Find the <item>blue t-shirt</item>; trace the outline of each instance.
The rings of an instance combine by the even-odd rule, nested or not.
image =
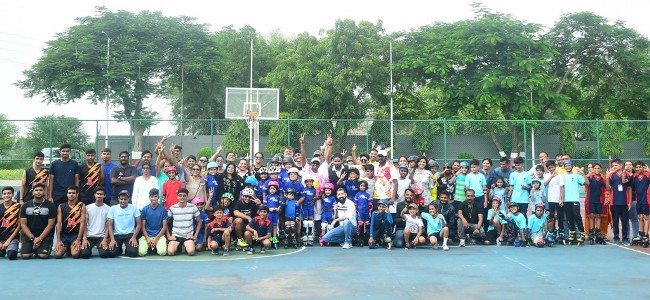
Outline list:
[[[650,173],[645,172],[641,175],[634,175],[632,184],[633,184],[634,191],[635,195],[634,199],[640,204],[648,204],[648,191],[650,183]]]
[[[127,208],[123,208],[119,205],[112,206],[109,210],[107,217],[108,218],[113,220],[114,230],[114,235],[121,235],[134,233],[135,228],[136,224],[135,218],[141,216],[140,212],[133,204],[128,204]]]
[[[374,211],[371,216],[370,227],[370,236],[374,237],[375,227],[377,227],[381,226],[381,222],[384,221],[388,222],[389,224],[393,224],[394,222],[393,217],[392,219],[392,214],[387,212],[383,213],[379,213],[378,211]]]
[[[297,214],[297,199],[295,198],[293,199],[286,199],[285,204],[284,211],[285,221],[293,221]]]
[[[111,199],[112,195],[112,185],[110,181],[110,179],[104,181],[105,195],[105,199]],[[117,163],[111,162],[107,165],[102,164],[103,172],[107,178],[106,174],[110,174],[110,172],[113,168],[117,167]]]
[[[589,179],[589,198],[587,201],[590,203],[601,203],[601,198],[603,195],[603,189],[605,186],[604,178],[599,176],[591,176],[587,179]]]
[[[289,188],[293,188],[295,191],[295,195],[297,201],[301,196],[304,189],[304,185],[299,181],[296,181],[294,182],[289,181],[283,184],[284,189],[283,190],[285,191]]]
[[[498,167],[493,170],[495,177],[496,175],[495,182],[496,184],[496,180],[498,177],[502,177],[504,180],[504,187],[508,187],[510,183],[509,182],[510,175],[514,170],[510,168],[507,169],[507,171],[502,171],[504,170],[500,167]]]
[[[67,188],[75,185],[75,175],[79,175],[81,173],[81,169],[79,165],[76,161],[70,159],[70,160],[64,162],[59,159],[52,162],[49,172],[50,175],[54,175],[54,182],[49,183],[53,185],[52,192],[52,196],[67,196]]]
[[[526,228],[530,229],[532,234],[534,234],[538,232],[543,229],[546,225],[546,221],[547,217],[546,214],[541,214],[543,215],[539,218],[534,214],[529,218],[528,219],[528,227]]]
[[[264,193],[268,193],[268,191],[267,184],[269,180],[268,179],[263,181],[261,180],[259,180],[257,185],[255,189],[254,190],[256,195],[258,199],[263,199],[264,195]]]
[[[486,176],[480,173],[474,174],[475,173],[470,173],[466,175],[465,184],[466,187],[475,191],[475,195],[477,198],[485,196],[484,195],[483,187],[487,185]]]
[[[455,179],[455,195],[454,200],[459,202],[463,202],[466,200],[465,191],[465,185],[466,175],[461,173]]]
[[[518,229],[522,229],[527,228],[526,225],[526,218],[523,213],[519,212],[519,214],[517,215],[515,215],[511,212],[508,213],[509,222],[514,222]]]
[[[256,216],[253,221],[248,224],[250,227],[257,231],[258,235],[258,237],[262,237],[267,235],[267,234],[272,232],[272,226],[271,222],[267,217],[265,220],[261,220],[260,216]]]
[[[502,188],[494,187],[496,188],[492,189],[492,197],[495,198],[497,197],[502,200],[501,201],[500,208],[502,211],[506,211],[506,204],[507,192],[506,188]]]
[[[580,186],[585,184],[584,176],[573,173],[570,174],[568,173],[563,175],[564,185],[564,193],[565,191],[564,200],[566,202],[580,202]]]
[[[206,176],[204,180],[206,192],[207,196],[212,188],[214,191],[213,197],[207,201],[209,206],[212,207],[216,205],[218,200],[217,194],[218,188],[218,177],[216,174],[215,176],[208,174]]]
[[[530,199],[529,191],[521,187],[523,186],[529,188],[532,183],[531,177],[527,173],[522,171],[523,172],[513,172],[510,174],[509,181],[512,188],[512,192],[510,201],[517,203],[529,203]]]
[[[439,214],[435,217],[434,217],[430,214],[426,212],[422,212],[421,216],[423,220],[426,220],[427,224],[427,234],[430,235],[441,232],[443,228],[443,223],[441,219],[438,217],[442,217],[444,220],[444,216],[443,216]]]
[[[303,194],[304,200],[302,203],[302,207],[305,207],[312,206],[312,201],[313,199],[316,195],[316,190],[313,188],[305,187],[303,190]]]
[[[328,196],[324,197],[322,203],[323,207],[323,211],[333,211],[333,208],[336,202],[336,200],[335,196],[331,195],[332,196]]]
[[[199,229],[199,233],[197,237],[197,240],[202,240],[205,234],[205,226],[210,222],[208,216],[207,212],[203,211],[199,211],[199,218],[201,219],[202,223],[202,228],[197,228],[198,223],[195,218],[193,222],[194,229],[195,233]]]
[[[531,210],[534,214],[535,210],[535,205],[539,203],[544,203],[543,200],[542,196],[543,190],[533,191],[535,192],[530,191],[534,194],[532,194],[533,198],[533,202],[532,205]]]
[[[270,208],[276,208],[280,207],[281,203],[281,199],[279,194],[268,194],[264,200],[264,204]]]
[[[360,184],[358,180],[354,180],[346,179],[348,180],[343,180],[341,184],[345,189],[347,194],[350,199],[354,199],[356,195],[359,191],[359,186]]]
[[[367,213],[369,210],[369,205],[370,197],[368,193],[366,192],[358,192],[354,198],[353,197],[353,201],[357,207],[357,211],[360,212],[362,211]]]
[[[162,222],[168,219],[168,215],[163,205],[158,205],[154,210],[149,204],[142,209],[141,214],[141,219],[146,222],[145,225],[145,229],[148,235],[152,238],[156,236],[161,230],[163,225]]]
[[[491,208],[488,210],[486,222],[490,223],[489,224],[488,231],[495,230],[494,225],[491,221],[494,214],[494,209]],[[507,221],[499,216],[498,213],[497,214],[494,218],[500,222],[500,224],[506,224],[507,222]],[[505,215],[501,209],[500,211],[501,213]]]

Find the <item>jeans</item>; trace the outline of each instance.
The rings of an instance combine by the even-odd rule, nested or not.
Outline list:
[[[345,220],[337,227],[327,232],[323,237],[323,241],[330,243],[337,243],[344,242],[350,244],[352,243],[352,236],[356,229],[350,220]]]
[[[631,235],[632,237],[636,237],[638,236],[639,228],[639,224],[637,210],[637,201],[632,201],[631,205],[631,209],[629,211],[629,219],[631,224],[631,228],[629,227],[630,225],[628,224],[628,232],[632,234]]]
[[[622,232],[622,236],[620,236],[621,240],[627,240],[629,236],[628,232],[629,224],[629,213],[627,205],[612,205],[611,208],[612,219],[613,223],[612,226],[614,238],[619,238],[619,221],[621,222]]]

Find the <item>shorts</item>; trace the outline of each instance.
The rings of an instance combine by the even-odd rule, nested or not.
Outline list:
[[[496,243],[496,241],[499,235],[495,229],[491,230],[490,229],[487,233],[486,231],[486,240],[487,240],[493,243]]]
[[[273,226],[277,226],[278,225],[279,213],[280,212],[275,211],[273,212],[269,212],[268,214],[268,218]]]
[[[646,203],[637,203],[636,207],[637,209],[637,214],[642,215],[649,215],[650,213],[650,205]]]
[[[196,241],[195,239],[195,244],[200,245],[202,245],[204,243],[205,237],[204,239],[204,234],[199,234],[197,237]]]
[[[215,234],[210,237],[212,237],[212,241],[215,241],[218,245],[222,246],[225,245],[225,241],[223,239],[223,235],[221,234]]]
[[[366,221],[370,221],[369,212],[368,210],[359,210],[358,213],[358,220],[366,222]]]
[[[78,235],[79,234],[61,234],[61,241],[64,245],[67,248],[71,246],[73,242],[77,239]]]
[[[180,244],[184,244],[185,242],[189,240],[189,239],[181,237],[175,236],[175,240],[169,240],[170,244],[172,242],[179,242]]]
[[[602,209],[603,204],[599,202],[589,202],[589,212],[586,212],[586,214],[603,214],[603,207]]]
[[[17,253],[19,246],[19,242],[18,238],[13,238],[9,245],[4,251],[8,252],[9,251],[16,251]],[[5,240],[0,240],[0,243],[4,243],[7,241]]]
[[[328,224],[333,222],[333,211],[323,211],[321,220],[324,222],[328,223]]]
[[[440,238],[440,232],[436,232],[428,234],[428,237],[434,237],[438,240],[440,240],[441,236]]]
[[[304,205],[306,206],[302,206],[302,210],[301,217],[304,219],[312,219],[314,216],[314,207],[311,205]]]
[[[53,240],[53,237],[45,237],[38,249],[33,249],[33,241],[25,236],[21,240],[22,245],[21,250],[21,254],[44,254],[49,255],[51,252]]]

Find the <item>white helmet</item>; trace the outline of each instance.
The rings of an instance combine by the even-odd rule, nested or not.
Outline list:
[[[244,190],[243,188],[242,195],[245,196],[249,196],[253,197],[254,195],[254,193],[253,189],[249,188],[245,188]]]
[[[299,170],[297,168],[293,167],[292,167],[288,169],[287,173],[289,174],[294,173],[298,174],[299,172]]]

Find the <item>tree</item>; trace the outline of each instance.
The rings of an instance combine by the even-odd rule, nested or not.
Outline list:
[[[62,115],[45,115],[47,116],[36,117],[27,130],[26,144],[29,148],[29,153],[33,153],[42,149],[42,148],[57,147],[64,143],[69,143],[74,148],[84,150],[87,148],[89,141],[89,135],[86,133],[83,122],[75,118],[69,117]]]
[[[226,132],[226,135],[223,142],[223,150],[236,153],[243,155],[247,155],[249,153],[250,133],[246,123],[244,120],[231,120],[230,126]]]
[[[263,82],[273,87],[280,88],[282,95],[281,110],[291,113],[293,118],[344,119],[357,119],[366,117],[369,110],[379,103],[386,103],[388,88],[388,44],[381,21],[375,24],[363,21],[358,23],[351,20],[336,20],[334,29],[327,30],[325,38],[319,39],[306,33],[300,34],[290,42],[284,53],[280,54],[275,69],[264,78]],[[327,132],[333,134],[336,142],[335,148],[339,148],[348,131],[358,125],[354,122],[332,122],[327,123]]]
[[[6,115],[0,113],[0,154],[5,154],[7,150],[10,150],[15,143],[16,139],[16,135],[18,131],[17,126],[11,122],[7,120]]]
[[[618,157],[623,154],[624,150],[623,143],[627,136],[627,132],[629,125],[625,122],[615,121],[618,119],[611,113],[607,113],[601,125],[600,134],[600,142],[601,154],[612,157]]]
[[[426,86],[442,93],[442,111],[446,113],[443,117],[453,118],[462,108],[470,119],[496,119],[515,120],[536,118],[540,117],[540,108],[549,103],[559,104],[562,99],[546,89],[551,79],[549,75],[549,62],[553,56],[554,51],[547,43],[536,38],[540,31],[540,26],[513,19],[511,16],[492,12],[475,4],[476,18],[472,20],[434,24],[406,34],[396,46],[399,58],[395,69],[408,75],[401,85]],[[504,146],[496,139],[502,129],[512,134],[512,152],[518,152],[522,146],[520,125],[514,122],[501,129],[488,122],[485,127],[499,151],[504,151]]]
[[[194,23],[194,19],[189,17],[164,17],[161,12],[152,12],[144,11],[137,14],[125,11],[112,12],[104,7],[98,7],[96,15],[76,19],[78,24],[57,35],[56,39],[48,42],[42,57],[29,69],[23,72],[26,78],[16,84],[26,91],[26,96],[31,97],[41,95],[46,103],[65,104],[83,99],[96,103],[105,101],[108,86],[111,106],[118,108],[114,117],[129,122],[134,138],[134,150],[139,151],[142,146],[142,137],[146,129],[153,124],[156,113],[142,104],[147,97],[167,92],[162,88],[170,85],[181,87],[180,78],[189,79],[197,74],[197,66],[207,66],[217,56],[213,51],[213,44],[209,38],[205,25]],[[107,70],[107,38],[110,39],[110,54],[108,61],[110,65]],[[187,74],[182,74],[185,68],[189,70]]]

